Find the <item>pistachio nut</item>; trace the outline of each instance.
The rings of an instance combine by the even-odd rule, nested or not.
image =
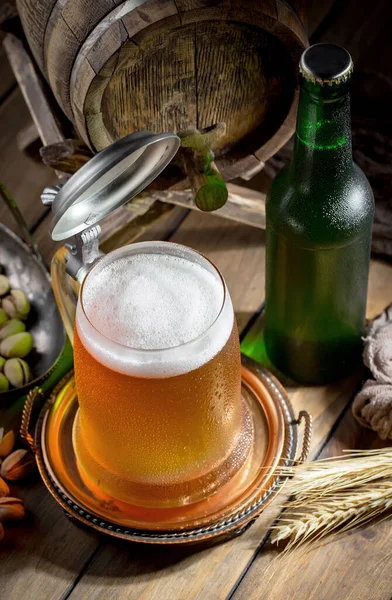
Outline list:
[[[3,308],[0,308],[0,326],[1,326],[8,321],[9,318],[7,314]]]
[[[21,499],[12,497],[4,497],[0,499],[0,522],[18,520],[22,519],[25,515],[25,510],[23,502]]]
[[[4,373],[8,380],[14,387],[18,388],[22,387],[28,383],[31,379],[31,373],[30,368],[26,361],[19,358],[14,358],[7,360],[4,366]]]
[[[10,490],[6,482],[0,477],[0,497],[4,497],[9,495],[10,491]]]
[[[26,449],[18,449],[11,454],[6,458],[3,461],[0,468],[0,476],[9,481],[13,481],[21,479],[27,476],[35,469],[36,465],[34,458]]]
[[[9,281],[7,277],[3,275],[0,275],[0,296],[5,296],[3,295],[7,294],[10,289],[10,285]]]
[[[7,314],[11,318],[17,318],[22,320],[26,320],[29,314],[30,310],[30,304],[26,296],[22,290],[16,289],[12,289],[9,295],[5,297],[2,303],[3,308]]]
[[[0,356],[0,372],[4,371],[3,370],[4,365],[6,361],[6,359],[4,357]]]
[[[2,301],[2,308],[5,312],[8,317],[11,318],[16,318],[17,314],[17,312],[15,304],[13,299],[11,295],[7,295]]]
[[[5,392],[7,392],[9,388],[9,384],[8,380],[3,373],[0,373],[0,393]]]
[[[27,329],[25,325],[20,319],[12,318],[0,326],[0,341],[12,335],[23,332]]]
[[[9,430],[8,432],[4,433],[4,428],[0,428],[0,458],[4,458],[11,454],[15,444],[15,435],[13,430]]]
[[[33,346],[33,338],[29,332],[21,332],[8,337],[1,342],[0,347],[0,353],[3,357],[8,358],[22,358],[26,356],[31,350]]]

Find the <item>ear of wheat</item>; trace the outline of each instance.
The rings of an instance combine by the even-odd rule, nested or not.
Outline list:
[[[327,535],[357,527],[392,509],[392,448],[371,451],[353,451],[342,457],[321,460],[281,469],[282,474],[293,478],[287,485],[286,490],[291,496],[273,529],[271,540],[275,544],[282,540],[289,540],[286,551],[290,550],[294,545],[299,545],[320,539]]]

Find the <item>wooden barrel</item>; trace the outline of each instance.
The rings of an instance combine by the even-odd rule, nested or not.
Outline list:
[[[214,141],[213,149],[218,167],[226,180],[254,174],[287,140],[293,132],[296,107],[296,73],[299,55],[307,44],[304,10],[305,0],[295,0],[289,3],[283,0],[17,0],[21,20],[34,57],[49,83],[59,104],[76,127],[82,139],[94,150],[100,150],[117,138],[138,130],[183,132],[192,129],[203,130],[222,122],[226,124],[223,135]],[[165,173],[158,184],[164,187],[184,178],[184,167],[177,161]]]

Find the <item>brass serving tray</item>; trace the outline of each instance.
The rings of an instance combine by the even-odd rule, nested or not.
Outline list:
[[[77,397],[72,374],[52,393],[42,410],[35,431],[34,438],[28,434],[28,422],[35,394],[30,395],[25,407],[22,434],[33,448],[42,479],[50,492],[68,515],[90,527],[115,537],[132,541],[160,544],[194,543],[224,536],[242,533],[266,507],[281,488],[285,481],[277,470],[278,466],[291,464],[296,460],[299,421],[295,417],[285,390],[269,372],[247,357],[242,356],[242,392],[253,417],[255,432],[253,449],[245,466],[225,485],[205,500],[177,508],[148,509],[127,504],[109,496],[83,478],[77,465],[72,443],[72,431],[78,411]],[[305,419],[304,446],[299,460],[305,460],[309,444],[311,419],[307,412],[302,411],[299,417]]]

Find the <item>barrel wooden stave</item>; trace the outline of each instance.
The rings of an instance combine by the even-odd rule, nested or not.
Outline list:
[[[36,61],[42,72],[46,75],[44,59],[44,40],[48,21],[57,0],[16,0],[19,14],[21,19],[22,25],[27,37],[31,50]]]

